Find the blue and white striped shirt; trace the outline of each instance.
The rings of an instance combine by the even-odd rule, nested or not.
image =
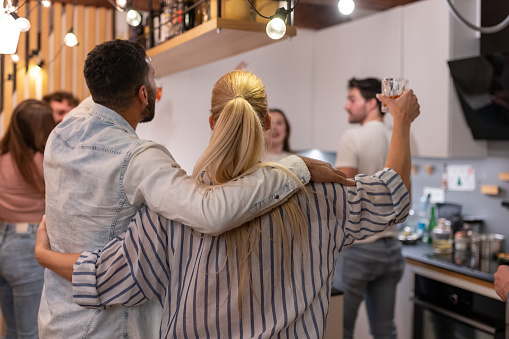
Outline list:
[[[145,207],[140,210],[132,221],[128,231],[110,242],[103,250],[84,252],[74,266],[73,281],[74,302],[84,307],[101,309],[118,304],[126,306],[138,305],[152,299],[158,300],[164,308],[160,331],[160,338],[211,338],[275,337],[292,338],[309,337],[318,338],[323,336],[327,318],[331,286],[334,278],[336,258],[342,248],[351,244],[356,239],[362,239],[382,231],[389,225],[402,222],[408,213],[410,202],[408,193],[399,175],[391,169],[385,169],[372,176],[356,175],[356,186],[348,187],[330,183],[325,184],[311,183],[307,185],[309,192],[307,203],[303,193],[298,193],[297,198],[309,222],[309,254],[303,259],[301,249],[291,242],[291,259],[281,256],[281,246],[271,241],[272,220],[269,214],[260,217],[262,233],[255,231],[259,239],[259,256],[252,259],[252,288],[244,290],[241,318],[238,309],[238,282],[236,272],[230,272],[226,260],[226,247],[224,237],[201,234],[184,225],[164,218]],[[288,268],[290,272],[283,272],[283,268]]]

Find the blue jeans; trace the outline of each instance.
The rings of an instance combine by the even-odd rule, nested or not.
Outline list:
[[[355,244],[345,249],[339,254],[335,280],[333,286],[344,292],[344,308],[343,312],[344,330],[344,339],[352,339],[358,310],[363,299],[365,299],[370,325],[371,333],[375,339],[396,338],[396,329],[393,319],[396,294],[396,287],[402,276],[404,268],[404,259],[401,252],[402,244],[395,238],[381,238],[373,243]]]
[[[34,252],[38,224],[29,224],[17,229],[15,224],[0,221],[0,304],[6,326],[6,333],[3,339],[27,339],[38,338],[37,317],[44,280],[44,270],[35,259]]]

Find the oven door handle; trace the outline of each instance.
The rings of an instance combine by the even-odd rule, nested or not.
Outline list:
[[[411,300],[416,304],[425,307],[432,310],[436,312],[447,316],[463,323],[467,324],[491,334],[496,334],[496,328],[474,320],[458,314],[437,306],[431,303],[421,300],[415,297]]]

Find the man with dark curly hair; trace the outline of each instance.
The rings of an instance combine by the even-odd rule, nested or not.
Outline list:
[[[79,104],[79,99],[77,98],[71,93],[63,91],[59,91],[49,94],[45,95],[42,100],[46,103],[50,105],[53,110],[53,116],[55,123],[59,124],[68,113]]]
[[[98,45],[89,53],[85,62],[84,73],[92,98],[84,101],[61,122],[50,136],[46,148],[44,166],[46,189],[46,212],[47,228],[52,249],[57,252],[72,253],[101,248],[112,239],[125,232],[131,219],[139,208],[145,204],[165,217],[194,227],[199,233],[218,234],[247,222],[282,202],[300,186],[291,176],[272,168],[259,170],[238,180],[236,184],[212,189],[196,188],[193,179],[187,175],[164,147],[153,142],[139,139],[135,132],[138,123],[152,120],[154,116],[156,91],[153,68],[143,48],[136,44],[125,40],[115,40]],[[39,314],[40,338],[158,338],[160,317],[162,309],[160,304],[148,303],[131,308],[118,306],[97,310],[85,309],[74,304],[71,284],[52,272],[46,271],[44,288]],[[292,170],[298,179],[306,184],[312,175],[315,181],[335,181],[348,184],[347,180],[331,167],[321,163],[293,156],[279,162]],[[154,239],[154,246],[158,246],[158,240]]]

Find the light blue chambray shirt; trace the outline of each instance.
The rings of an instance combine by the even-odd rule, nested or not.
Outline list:
[[[46,216],[48,233],[53,251],[75,253],[101,248],[113,238],[126,231],[130,220],[144,202],[152,209],[171,219],[193,226],[201,233],[218,234],[243,223],[268,210],[276,204],[286,199],[298,186],[296,182],[283,172],[268,168],[238,180],[233,185],[213,190],[197,189],[192,178],[188,177],[165,148],[153,142],[139,139],[134,130],[119,114],[87,99],[68,115],[54,130],[48,140],[45,153],[44,170],[46,185]],[[162,309],[160,305],[151,302],[132,308],[118,306],[103,310],[90,310],[74,305],[71,283],[46,269],[44,287],[39,313],[39,330],[41,338],[157,338]],[[288,167],[306,184],[311,175],[299,157],[290,157],[280,163]]]

